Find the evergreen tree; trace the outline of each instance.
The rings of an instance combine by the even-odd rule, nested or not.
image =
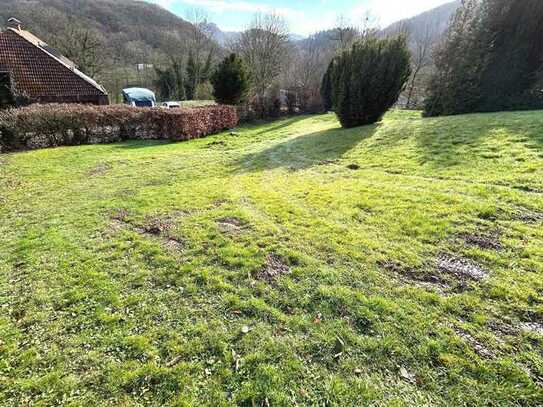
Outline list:
[[[193,100],[194,98],[195,89],[198,83],[199,75],[197,63],[192,53],[193,52],[189,53],[189,57],[187,62],[186,73],[187,80],[185,82],[185,90],[186,96],[188,100]]]
[[[210,52],[207,57],[199,76],[199,84],[204,83],[210,81],[211,73],[212,75],[213,56],[211,52]]]
[[[486,0],[482,12],[481,24],[483,33],[482,38],[488,45],[488,54],[481,77],[481,105],[478,110],[486,111],[493,110],[504,110],[543,107],[540,89],[535,87],[538,80],[538,75],[543,68],[543,2],[539,0],[525,0],[521,1],[501,0]]]
[[[369,37],[354,43],[350,50],[346,50],[336,58],[336,63],[332,71],[333,106],[343,127],[347,128],[374,123],[382,118],[385,112],[395,104],[410,75],[410,56],[405,37],[399,36],[394,38],[380,39]]]
[[[213,92],[216,102],[222,104],[237,105],[241,103],[245,98],[249,89],[249,77],[248,72],[242,60],[235,54],[231,54],[220,63],[211,78],[213,88]]]
[[[326,112],[333,110],[333,104],[332,91],[333,93],[332,84],[332,79],[333,71],[335,64],[335,58],[330,63],[325,74],[324,74],[321,85],[320,92],[323,102],[323,107]]]
[[[543,108],[543,96],[540,90],[540,74],[543,69],[543,4],[540,0],[465,0],[455,17],[447,34],[444,42],[436,57],[436,70],[430,82],[429,95],[425,103],[425,115],[432,116],[467,113],[481,111],[493,111],[532,108]]]
[[[165,69],[155,68],[157,78],[154,85],[157,87],[159,96],[162,100],[185,100],[185,89],[183,67],[179,61],[172,59],[171,64]]]
[[[209,81],[212,69],[213,57],[212,52],[209,52],[207,57],[204,62],[197,60],[191,51],[187,62],[186,75],[185,87],[187,99],[191,100],[195,99],[195,93],[198,86],[199,85]]]

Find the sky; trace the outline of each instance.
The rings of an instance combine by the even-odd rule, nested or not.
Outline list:
[[[452,0],[146,0],[158,4],[184,18],[190,9],[197,8],[205,10],[211,21],[215,23],[224,31],[242,31],[248,26],[253,15],[258,12],[273,12],[284,17],[288,23],[291,32],[297,34],[306,36],[324,29],[332,28],[341,14],[357,25],[369,11],[381,27],[385,27],[393,22],[414,16],[428,10],[451,1]]]

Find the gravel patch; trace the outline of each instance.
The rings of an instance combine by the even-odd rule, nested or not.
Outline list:
[[[437,256],[437,271],[441,273],[445,273],[453,276],[461,280],[466,280],[481,281],[487,279],[489,276],[489,272],[473,261],[463,258],[443,253]]]

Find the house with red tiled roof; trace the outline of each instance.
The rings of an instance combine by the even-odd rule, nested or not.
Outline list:
[[[10,18],[10,26],[0,33],[0,79],[18,94],[22,95],[32,103],[78,103],[102,105],[109,104],[109,99],[106,90],[94,80],[77,69],[76,65],[31,33],[23,29],[18,21]]]

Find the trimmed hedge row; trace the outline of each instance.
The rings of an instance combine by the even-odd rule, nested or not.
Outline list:
[[[175,141],[189,140],[202,137],[235,127],[239,121],[235,107],[222,105],[183,109],[137,108],[123,105],[99,106],[68,104],[49,104],[47,105],[34,105],[23,108],[0,111],[0,152],[33,149],[69,145],[94,144],[107,143],[135,139],[165,139]]]

